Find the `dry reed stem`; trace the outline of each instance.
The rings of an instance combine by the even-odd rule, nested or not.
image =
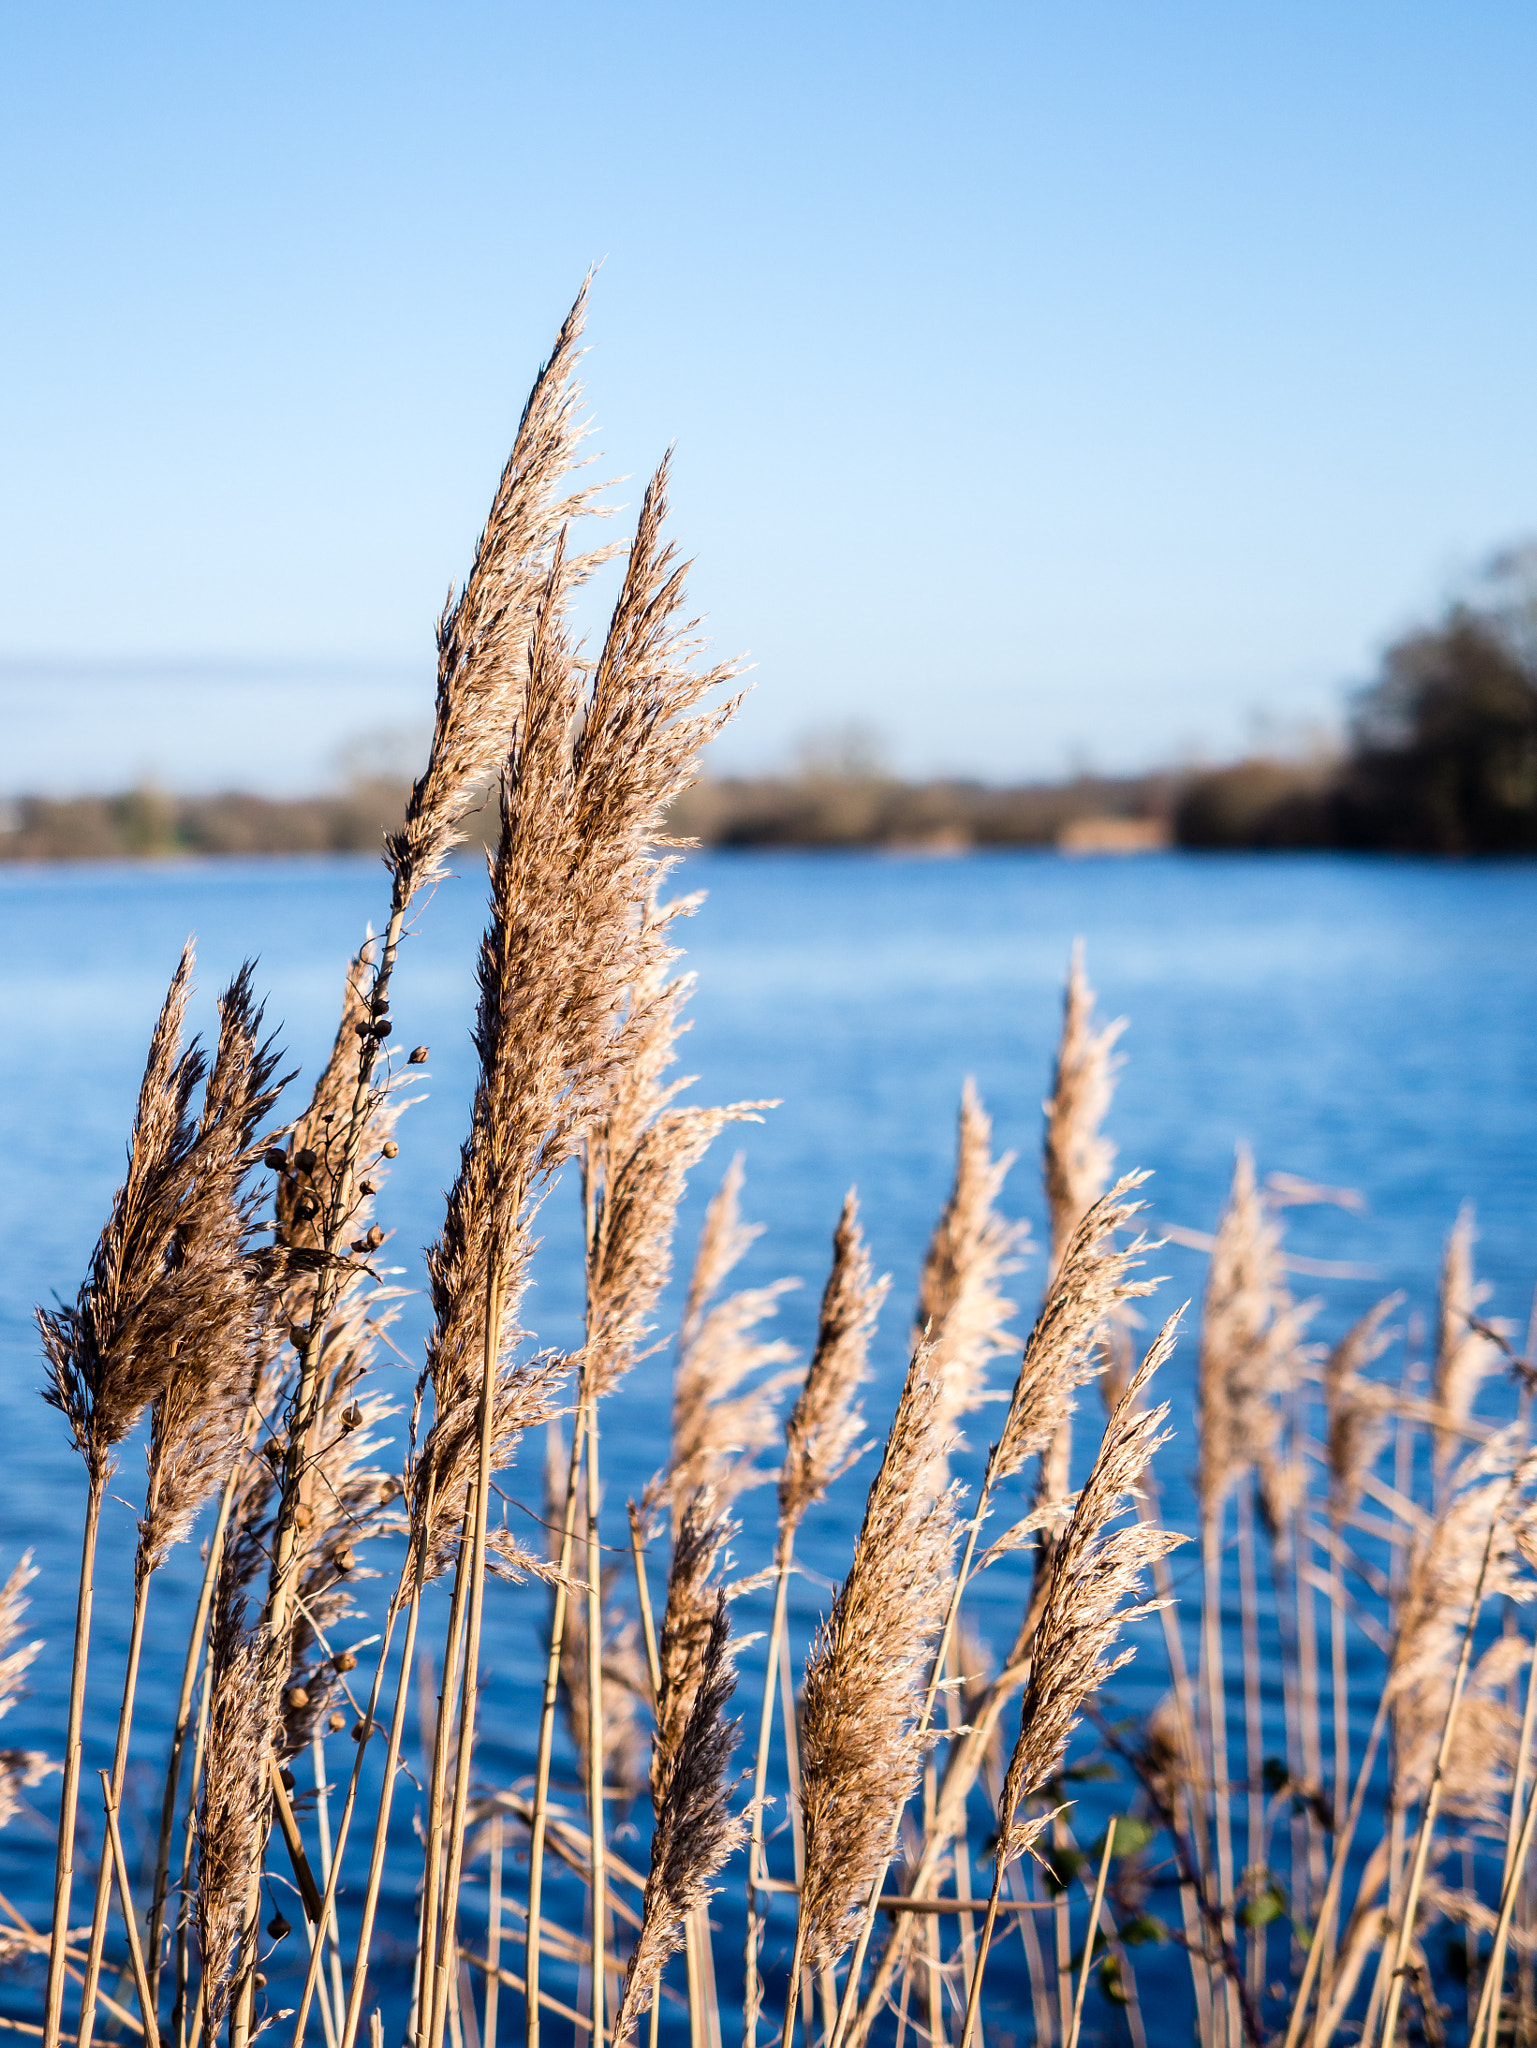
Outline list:
[[[374,1076],[384,1038],[390,979],[409,907],[418,889],[440,871],[481,780],[505,760],[514,721],[524,709],[529,670],[536,667],[539,603],[553,582],[576,580],[593,562],[562,565],[564,528],[570,517],[587,507],[590,491],[556,498],[577,440],[570,375],[582,318],[585,285],[549,364],[536,381],[464,589],[439,620],[438,708],[428,766],[413,790],[402,829],[385,848],[393,876],[390,920],[373,971],[368,1028],[360,1037],[358,1077],[325,1224],[322,1268],[290,1414],[289,1441],[268,1601],[267,1625],[279,1649],[286,1651],[292,1599],[292,1532],[313,1431],[316,1376],[315,1341],[329,1314],[336,1284],[329,1264],[353,1203],[356,1167],[369,1114],[376,1105]],[[487,1401],[494,1440],[514,1434],[541,1390],[510,1389],[511,1415]],[[466,1464],[469,1420],[463,1413],[444,1424],[449,1438],[434,1445],[440,1465]],[[445,1473],[433,1470],[412,1503],[430,1514]],[[417,1541],[412,1559],[419,1581],[430,1560],[430,1545]]]
[[[108,1853],[118,1889],[120,1907],[125,1926],[131,1966],[143,2024],[143,2036],[149,2048],[159,2048],[159,2034],[137,1931],[137,1917],[132,1897],[118,1824],[116,1803],[112,1795],[107,1772],[101,1771]]]
[[[1413,1548],[1402,1593],[1384,1693],[1396,1721],[1389,1809],[1392,1839],[1374,1849],[1359,1883],[1335,1975],[1320,1995],[1319,2039],[1326,2040],[1343,2017],[1365,1959],[1378,1942],[1381,1887],[1387,1882],[1390,1910],[1397,1914],[1399,1885],[1394,1856],[1407,1813],[1434,1789],[1434,1806],[1474,1824],[1499,1821],[1502,1811],[1502,1774],[1514,1750],[1513,1716],[1502,1695],[1510,1664],[1509,1638],[1498,1640],[1480,1663],[1470,1666],[1471,1620],[1486,1599],[1531,1592],[1518,1570],[1528,1515],[1502,1512],[1511,1501],[1511,1477],[1517,1461],[1517,1436],[1508,1430],[1467,1456],[1452,1476],[1430,1534]],[[1388,1996],[1394,1944],[1383,1948],[1373,2008]],[[1459,1730],[1455,1746],[1445,1749],[1446,1729],[1454,1722]]]
[[[492,872],[492,918],[482,950],[477,1044],[482,1066],[472,1123],[441,1238],[430,1262],[437,1322],[428,1352],[436,1414],[420,1460],[442,1522],[419,1535],[419,1556],[446,1560],[477,1444],[482,1504],[491,1466],[505,1461],[510,1438],[548,1409],[544,1378],[530,1383],[507,1428],[496,1412],[501,1393],[498,1365],[527,1282],[527,1205],[573,1151],[599,1104],[599,1089],[639,1036],[635,1021],[615,1027],[626,989],[651,966],[660,942],[636,911],[635,884],[643,883],[642,903],[653,901],[660,866],[647,850],[670,779],[658,770],[700,679],[636,666],[661,660],[666,612],[646,631],[640,620],[669,585],[658,535],[660,483],[649,494],[636,547],[589,701],[564,622],[562,561],[558,547],[531,641],[524,713],[503,787],[501,837]],[[639,761],[612,747],[612,727],[631,718],[630,693],[657,693],[664,719]],[[435,1837],[429,1834],[427,1899],[436,1900]],[[476,1317],[494,1300],[498,1326],[476,1329]],[[477,1336],[485,1364],[477,1386],[469,1363]],[[444,1951],[453,1902],[444,1899]],[[456,1605],[467,1559],[460,1547]],[[473,1572],[469,1599],[478,1602],[479,1572]],[[461,1752],[459,1784],[469,1765]]]
[[[1492,2001],[1491,2036],[1498,2036],[1498,2009],[1503,1995],[1504,1970],[1511,1923],[1518,1901],[1532,1838],[1535,1802],[1528,1795],[1527,1780],[1530,1769],[1534,1734],[1537,1730],[1537,1657],[1529,1662],[1521,1729],[1511,1788],[1501,1880],[1499,1916],[1477,2016],[1470,2034],[1469,2048],[1481,2048],[1482,2025]]]
[[[1116,1835],[1117,1817],[1112,1815],[1106,1825],[1105,1841],[1095,1883],[1072,2010],[1071,2022],[1063,2048],[1077,2048],[1082,2022],[1085,1999],[1094,1957],[1095,1940],[1104,1900]]]
[[[663,1076],[674,1060],[690,978],[666,979],[677,950],[659,943],[628,995],[630,1055],[610,1080],[605,1107],[586,1140],[583,1158],[587,1221],[587,1327],[581,1362],[582,1400],[590,1411],[589,1442],[596,1442],[596,1402],[615,1387],[642,1352],[658,1298],[670,1272],[677,1210],[689,1172],[727,1121],[754,1120],[762,1104],[739,1104],[725,1110],[676,1105],[675,1097],[689,1082],[664,1083]],[[591,1568],[586,1633],[587,1669],[578,1677],[572,1652],[580,1647],[580,1617],[568,1648],[563,1642],[568,1700],[597,1700],[606,1728],[618,1708],[633,1735],[633,1699],[645,1689],[635,1681],[632,1635],[627,1630],[622,1644],[632,1668],[618,1697],[604,1683],[602,1606],[596,1571]],[[674,918],[697,907],[697,897],[662,906],[654,885],[641,913],[645,930],[664,940]],[[589,1749],[585,1760],[594,1812],[601,1802],[607,1765]],[[589,1522],[590,1551],[596,1558],[596,1514]],[[596,1497],[596,1471],[589,1470],[589,1498]],[[594,1824],[593,1847],[601,1849],[603,1832]],[[644,1595],[644,1571],[637,1551],[638,1582]]]
[[[65,1414],[88,1469],[88,1490],[55,1880],[54,1930],[45,2013],[45,2041],[57,2041],[62,2015],[64,1931],[68,1921],[95,1545],[101,1498],[119,1444],[147,1405],[166,1390],[183,1340],[194,1350],[221,1339],[210,1323],[211,1309],[232,1277],[242,1300],[241,1225],[232,1237],[215,1221],[229,1205],[231,1140],[240,1173],[250,1135],[241,1113],[262,1114],[272,1100],[270,1051],[255,1045],[256,1014],[244,1062],[227,1058],[200,1126],[192,1119],[191,1098],[205,1065],[195,1045],[183,1052],[181,1035],[193,961],[190,941],[180,959],[154,1031],[139,1095],[127,1171],[74,1306],[37,1314],[51,1378],[44,1397]],[[243,971],[229,997],[249,1023],[249,975]]]
[[[582,1782],[590,1775],[591,1712],[589,1618],[585,1599],[571,1600],[572,1591],[586,1595],[585,1577],[572,1578],[569,1559],[564,1584],[558,1575],[568,1509],[566,1486],[572,1463],[557,1422],[550,1425],[546,1442],[544,1509],[548,1552],[552,1567],[552,1628],[557,1604],[563,1608],[559,1663],[559,1700]],[[648,1676],[635,1629],[614,1597],[621,1568],[612,1564],[603,1569],[600,1653],[604,1675],[614,1681],[602,1687],[602,1766],[604,1782],[626,1799],[635,1797],[647,1782],[637,1707],[649,1692]],[[583,1491],[579,1485],[569,1511],[583,1522]]]
[[[568,580],[557,544],[529,640],[528,673],[516,739],[502,788],[502,834],[492,871],[492,916],[481,958],[481,1010],[476,1035],[482,1064],[470,1136],[431,1268],[437,1323],[429,1352],[435,1418],[413,1478],[413,1493],[440,1518],[417,1529],[417,1555],[428,1569],[451,1556],[477,1435],[485,1472],[504,1456],[508,1439],[547,1405],[545,1378],[514,1371],[512,1415],[505,1422],[501,1388],[491,1390],[502,1348],[514,1335],[526,1279],[528,1206],[602,1110],[605,1085],[641,1055],[650,1018],[624,1012],[625,994],[645,980],[664,952],[665,920],[646,916],[666,865],[653,851],[665,807],[691,777],[694,755],[726,713],[691,715],[702,697],[732,672],[694,666],[696,643],[674,617],[682,600],[683,571],[660,534],[665,511],[665,463],[648,490],[619,596],[589,687],[561,614]],[[514,1328],[483,1330],[476,1324],[487,1299]],[[594,1495],[596,1449],[589,1415],[588,1495]],[[473,1365],[482,1354],[487,1362],[480,1386]],[[430,1839],[428,1894],[435,1892]]]

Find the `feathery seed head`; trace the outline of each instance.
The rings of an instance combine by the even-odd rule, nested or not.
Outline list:
[[[1500,1366],[1500,1348],[1473,1325],[1473,1319],[1492,1291],[1489,1283],[1474,1280],[1473,1250],[1476,1234],[1473,1204],[1464,1202],[1447,1241],[1441,1271],[1438,1310],[1438,1342],[1432,1380],[1434,1400],[1450,1416],[1464,1423],[1470,1416],[1480,1383]],[[1435,1469],[1443,1476],[1461,1440],[1455,1427],[1441,1426],[1433,1431]]]
[[[588,296],[585,282],[534,384],[463,589],[447,604],[438,626],[438,677],[435,725],[428,764],[412,791],[403,826],[386,840],[386,855],[401,906],[442,871],[449,852],[462,839],[461,820],[479,803],[484,786],[506,760],[527,682],[530,640],[559,538],[572,519],[592,509],[593,489],[563,490],[584,431],[579,415],[582,392],[574,377]],[[584,574],[607,550],[577,566]]]
[[[1028,1224],[1010,1224],[996,1213],[995,1205],[1014,1155],[995,1160],[991,1157],[991,1124],[971,1079],[964,1084],[959,1119],[956,1172],[949,1198],[929,1244],[921,1277],[913,1342],[927,1344],[930,1372],[942,1389],[938,1437],[959,1440],[956,1424],[991,1398],[986,1385],[987,1365],[1016,1342],[1007,1326],[1016,1305],[1002,1294],[999,1282],[1022,1263],[1018,1255],[1029,1237]],[[948,1469],[941,1465],[931,1477],[933,1490],[942,1489]]]
[[[779,1484],[781,1529],[791,1531],[856,1457],[865,1422],[856,1394],[867,1377],[868,1345],[890,1284],[889,1276],[873,1279],[870,1258],[859,1226],[857,1197],[850,1189],[834,1233],[832,1266],[822,1300],[816,1344],[802,1387],[785,1426],[786,1451]]]
[[[1128,1277],[1142,1265],[1141,1253],[1153,1248],[1141,1234],[1122,1249],[1114,1240],[1144,1206],[1128,1198],[1149,1178],[1144,1172],[1124,1176],[1081,1216],[1059,1259],[1025,1348],[993,1464],[996,1478],[1017,1473],[1031,1457],[1043,1454],[1073,1411],[1073,1393],[1103,1368],[1095,1340],[1108,1319],[1126,1302],[1152,1293],[1159,1282]]]
[[[1379,1358],[1392,1336],[1382,1325],[1403,1301],[1402,1293],[1395,1293],[1383,1299],[1357,1321],[1331,1352],[1324,1369],[1331,1516],[1340,1523],[1352,1512],[1384,1442],[1394,1401],[1392,1390],[1364,1378],[1365,1368]]]
[[[933,1496],[922,1483],[944,1445],[936,1440],[942,1395],[923,1347],[915,1352],[868,1501],[849,1572],[813,1644],[806,1668],[802,1738],[806,1860],[801,1905],[807,1960],[813,1968],[835,1961],[851,1941],[867,1894],[883,1869],[897,1819],[911,1794],[933,1734],[920,1728],[920,1707],[932,1650],[946,1611],[955,1539],[955,1490]]]
[[[746,1824],[729,1812],[729,1768],[741,1724],[725,1720],[725,1710],[735,1686],[724,1591],[717,1589],[692,1691],[691,1703],[666,1775],[656,1795],[656,1818],[639,1935],[627,1967],[612,2034],[617,2048],[628,2038],[651,1998],[664,1963],[680,1945],[682,1926],[688,1915],[712,1896],[710,1881],[745,1839]]]
[[[250,1875],[261,1857],[270,1808],[269,1772],[281,1674],[263,1630],[248,1631],[230,1571],[222,1573],[210,1631],[209,1658],[210,1705],[201,1800],[197,1818],[196,1919],[202,1958],[205,2007],[213,2037],[226,2015],[246,1924]]]
[[[1278,1217],[1256,1186],[1252,1156],[1246,1146],[1238,1146],[1230,1194],[1216,1233],[1203,1308],[1198,1370],[1199,1402],[1198,1499],[1204,1521],[1219,1516],[1231,1490],[1250,1469],[1258,1472],[1262,1507],[1283,1501],[1290,1485],[1280,1466],[1281,1430],[1278,1399],[1302,1364],[1301,1329],[1312,1306],[1294,1304],[1284,1280]]]
[[[22,1556],[0,1588],[0,1720],[4,1717],[24,1694],[23,1676],[43,1646],[41,1641],[17,1642],[27,1604],[26,1589],[38,1575],[30,1551]],[[63,1767],[40,1752],[0,1748],[0,1829],[12,1819],[22,1804],[21,1793],[40,1784],[47,1775]]]
[[[1085,974],[1083,941],[1074,941],[1065,993],[1063,1023],[1057,1054],[1052,1094],[1043,1106],[1046,1118],[1043,1165],[1051,1232],[1052,1265],[1059,1264],[1082,1218],[1104,1193],[1114,1163],[1115,1149],[1100,1130],[1111,1101],[1122,1058],[1113,1051],[1126,1023],[1122,1018],[1096,1031],[1093,1026],[1094,992]]]
[[[759,1325],[776,1311],[780,1296],[798,1283],[788,1278],[762,1288],[742,1290],[711,1306],[710,1297],[760,1231],[740,1218],[741,1159],[734,1161],[708,1211],[691,1280],[674,1384],[671,1453],[666,1483],[676,1529],[689,1499],[706,1487],[722,1510],[743,1490],[779,1476],[754,1464],[754,1455],[774,1442],[778,1434],[777,1406],[784,1390],[795,1378],[794,1372],[761,1373],[795,1357],[793,1348],[778,1340],[761,1341],[755,1334]]]
[[[1166,1440],[1167,1406],[1143,1409],[1141,1393],[1173,1348],[1182,1309],[1168,1319],[1109,1420],[1090,1475],[1053,1554],[1022,1707],[1020,1732],[1007,1773],[1000,1810],[999,1857],[1004,1864],[1029,1850],[1046,1821],[1024,1817],[1020,1809],[1056,1774],[1085,1700],[1130,1659],[1130,1648],[1111,1654],[1124,1626],[1161,1606],[1138,1598],[1146,1569],[1186,1539],[1141,1523],[1119,1529],[1110,1527],[1127,1509],[1153,1453]]]
[[[167,1370],[160,1284],[173,1255],[174,1235],[189,1182],[187,1163],[196,1135],[190,1100],[205,1067],[196,1045],[182,1051],[181,1037],[193,963],[193,947],[187,941],[153,1033],[138,1100],[126,1174],[96,1248],[89,1274],[72,1306],[36,1313],[50,1376],[43,1397],[71,1423],[75,1443],[99,1483],[111,1465],[112,1452],[159,1389]]]

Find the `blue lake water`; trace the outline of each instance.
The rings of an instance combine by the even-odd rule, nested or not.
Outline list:
[[[747,1156],[746,1212],[768,1226],[742,1268],[745,1282],[799,1276],[779,1316],[782,1335],[805,1347],[842,1192],[857,1182],[876,1261],[895,1276],[867,1406],[875,1419],[890,1413],[920,1255],[948,1183],[958,1091],[972,1073],[994,1117],[997,1145],[1019,1152],[1003,1206],[1041,1226],[1037,1154],[1068,947],[1081,935],[1104,1016],[1127,1016],[1126,1062],[1109,1122],[1123,1167],[1150,1167],[1153,1220],[1211,1230],[1242,1138],[1260,1166],[1360,1189],[1369,1212],[1289,1211],[1288,1244],[1303,1256],[1370,1267],[1373,1278],[1298,1282],[1321,1299],[1314,1331],[1329,1337],[1391,1286],[1430,1316],[1441,1244],[1463,1198],[1475,1202],[1490,1311],[1524,1327],[1537,1270],[1537,865],[1458,866],[1321,857],[1157,857],[1085,862],[1023,851],[940,860],[833,854],[694,855],[679,882],[709,895],[684,935],[699,984],[685,1062],[700,1100],[781,1097],[782,1106],[726,1142],[698,1177],[682,1222],[685,1262],[703,1202],[735,1143]],[[184,936],[199,938],[197,1024],[208,1029],[214,992],[247,954],[294,1062],[310,1077],[333,1032],[344,960],[386,900],[377,862],[338,860],[0,870],[0,1422],[8,1452],[0,1494],[0,1570],[31,1546],[41,1567],[29,1623],[48,1645],[0,1740],[59,1749],[83,1489],[60,1417],[41,1403],[33,1304],[75,1291],[118,1176],[147,1035]],[[473,958],[484,894],[473,872],[440,888],[405,949],[395,989],[398,1038],[432,1046],[425,1100],[409,1111],[381,1215],[412,1285],[440,1218],[472,1087]],[[507,1782],[531,1768],[540,1595],[498,1589],[488,1614],[486,1775]],[[618,1395],[604,1462],[617,1542],[623,1505],[665,1457],[669,1360],[658,1356]],[[125,1627],[133,1515],[117,1503],[107,1510],[86,1768],[103,1760]],[[139,1724],[147,1784],[177,1683],[195,1556],[188,1548],[162,1574]],[[571,1341],[581,1303],[572,1188],[551,1200],[529,1320],[543,1343]],[[807,1528],[793,1620],[804,1637],[847,1558],[865,1482],[853,1474]],[[21,1818],[0,1836],[0,1886],[30,1915],[46,1920],[51,1860],[46,1832]],[[1187,1340],[1164,1377],[1179,1434],[1161,1457],[1167,1509],[1187,1528],[1194,1343]],[[1014,1632],[1023,1577],[999,1568],[983,1582],[983,1617],[997,1638]],[[1204,1261],[1172,1244],[1157,1256],[1168,1307],[1200,1290]],[[766,1560],[772,1493],[744,1500],[740,1564]],[[1126,1673],[1119,1697],[1144,1705],[1161,1683],[1150,1639],[1145,1681]],[[1016,1277],[1023,1332],[1040,1286],[1039,1255]],[[416,1358],[425,1319],[418,1299],[402,1319],[401,1349]],[[507,1483],[537,1508],[539,1453]],[[130,1449],[115,1490],[131,1503],[140,1467]],[[404,1875],[388,1911],[404,1933],[410,1894]]]

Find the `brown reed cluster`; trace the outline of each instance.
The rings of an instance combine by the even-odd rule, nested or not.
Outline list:
[[[774,1104],[695,1105],[674,1070],[686,1021],[665,817],[730,706],[684,615],[684,568],[665,536],[668,463],[648,486],[597,652],[578,643],[572,593],[616,550],[571,544],[595,492],[576,481],[584,288],[535,384],[464,586],[440,619],[434,739],[388,861],[389,917],[346,964],[336,1041],[306,1097],[271,1131],[282,1083],[248,966],[224,990],[211,1059],[184,1040],[194,958],[184,951],[151,1039],[123,1180],[74,1301],[40,1313],[47,1387],[85,1463],[82,1568],[61,1756],[0,1749],[0,1826],[60,1777],[51,1924],[36,1927],[0,1895],[0,1955],[46,2048],[110,2028],[158,2044],[489,2048],[517,2033],[616,2048],[639,2030],[698,2048],[933,2043],[1197,2040],[1201,2048],[1537,2040],[1537,1694],[1528,1610],[1537,1568],[1537,1464],[1527,1427],[1533,1373],[1477,1272],[1470,1210],[1450,1230],[1430,1346],[1397,1294],[1366,1306],[1325,1352],[1293,1279],[1346,1275],[1289,1249],[1288,1212],[1352,1197],[1258,1168],[1243,1146],[1212,1236],[1151,1212],[1145,1172],[1111,1180],[1119,1024],[1098,1024],[1082,948],[1073,949],[1039,1159],[1048,1248],[1028,1336],[1012,1334],[1029,1232],[1004,1207],[1011,1163],[971,1082],[961,1089],[954,1174],[919,1267],[902,1383],[873,1366],[886,1296],[852,1189],[836,1219],[808,1356],[772,1329],[793,1281],[761,1278],[738,1158],[709,1200],[670,1331],[679,1214],[690,1177],[722,1130]],[[396,1043],[391,978],[414,917],[489,784],[498,790],[466,1134],[427,1267],[431,1324],[408,1406],[386,1379],[402,1305],[383,1207],[425,1050]],[[129,1628],[99,1825],[81,1784],[97,1729],[92,1602],[107,1487],[135,1436],[145,1445]],[[536,1219],[562,1178],[581,1203],[584,1331],[569,1355],[538,1343]],[[1169,1316],[1136,1369],[1132,1336],[1156,1229],[1209,1254],[1190,1404]],[[538,1718],[520,1727],[483,1645],[491,1601],[542,1613]],[[624,1520],[602,1486],[610,1415],[666,1417],[667,1458]],[[143,1845],[128,1824],[149,1761],[136,1715],[144,1655],[175,1704]],[[40,1647],[20,1638],[30,1559],[0,1585],[0,1716],[13,1707]],[[836,1585],[797,1558],[856,1508],[864,1516]],[[773,1542],[737,1560],[751,1489],[774,1485]],[[190,1614],[172,1615],[165,1562],[199,1539]],[[1097,1377],[1109,1392],[1097,1441],[1074,1444],[1078,1396]],[[738,1665],[754,1685],[746,1769],[736,1776]],[[1159,1485],[1194,1472],[1186,1532]],[[77,1857],[93,1866],[91,1919],[75,1918]],[[1192,1404],[1193,1441],[1157,1457]],[[543,1483],[523,1445],[544,1425]]]

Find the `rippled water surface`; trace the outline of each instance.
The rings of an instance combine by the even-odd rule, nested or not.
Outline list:
[[[1241,1138],[1273,1168],[1361,1190],[1369,1212],[1293,1211],[1288,1242],[1305,1257],[1370,1269],[1370,1276],[1299,1282],[1321,1297],[1314,1329],[1327,1337],[1391,1285],[1429,1312],[1441,1242],[1464,1197],[1475,1202],[1491,1311],[1524,1326],[1537,1269],[1537,868],[1251,857],[1077,861],[1024,852],[935,861],[838,855],[694,856],[683,879],[709,896],[685,935],[699,984],[685,1063],[701,1099],[780,1098],[762,1126],[742,1129],[748,1213],[768,1226],[743,1267],[748,1280],[799,1277],[779,1316],[784,1336],[806,1345],[839,1200],[857,1182],[876,1259],[895,1276],[869,1409],[890,1412],[921,1247],[945,1193],[960,1083],[974,1074],[1015,1165],[1004,1206],[1041,1226],[1036,1153],[1068,948],[1081,935],[1105,1013],[1130,1019],[1111,1126],[1122,1165],[1151,1167],[1154,1220],[1210,1230]],[[3,1740],[58,1751],[73,1608],[82,1478],[59,1417],[41,1403],[32,1305],[75,1291],[118,1175],[146,1038],[183,937],[198,935],[198,1025],[210,1024],[213,991],[248,954],[293,1061],[309,1076],[332,1036],[344,959],[386,897],[376,862],[334,861],[0,870],[0,1419],[7,1453],[0,1493],[0,1568],[29,1546],[41,1568],[29,1623],[48,1643]],[[453,1170],[471,1087],[472,968],[484,892],[474,876],[446,884],[422,912],[396,981],[397,1035],[432,1045],[424,1099],[409,1111],[381,1214],[414,1286]],[[515,1780],[532,1766],[540,1595],[497,1589],[488,1612],[487,1776]],[[106,1514],[86,1770],[104,1760],[126,1619],[138,1453],[129,1447]],[[615,1541],[623,1540],[622,1506],[665,1457],[669,1360],[662,1354],[637,1371],[606,1426],[605,1476]],[[196,1557],[183,1550],[154,1593],[134,1800],[142,1812],[177,1684]],[[572,1187],[552,1198],[529,1319],[542,1343],[571,1342],[579,1308]],[[804,1634],[845,1562],[863,1497],[855,1474],[808,1527],[794,1625]],[[0,1882],[25,1913],[46,1920],[51,1857],[44,1828],[22,1816],[0,1838]],[[1180,1431],[1161,1466],[1171,1518],[1187,1517],[1193,1358],[1188,1342],[1165,1375]],[[748,1495],[737,1556],[745,1568],[765,1560],[772,1493]],[[1203,1260],[1171,1244],[1157,1259],[1170,1305],[1201,1288]],[[999,1568],[983,1584],[985,1620],[1012,1633],[1022,1580]],[[1151,1642],[1120,1694],[1135,1709],[1159,1682]],[[686,1246],[727,1151],[699,1175],[683,1222]],[[408,1360],[419,1356],[423,1312],[411,1301],[399,1337]],[[538,1506],[538,1456],[529,1456],[508,1488]],[[1016,1278],[1024,1325],[1040,1283],[1038,1256]],[[406,1874],[386,1904],[393,1935],[408,1931]]]

